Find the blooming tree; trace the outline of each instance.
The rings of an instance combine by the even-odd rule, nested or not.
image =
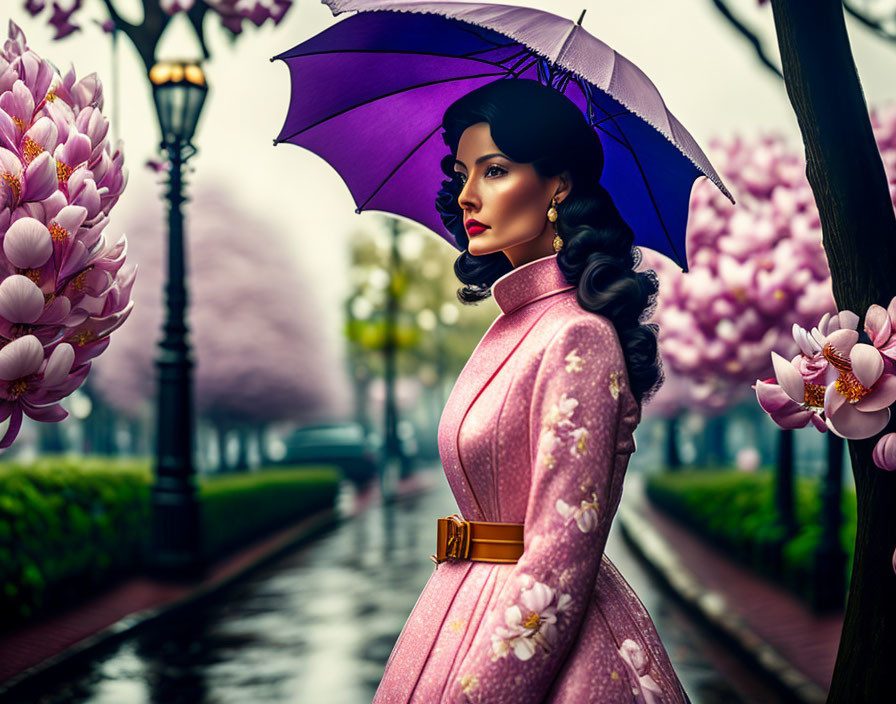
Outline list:
[[[687,380],[687,405],[710,414],[717,413],[745,397],[753,380],[772,371],[768,355],[772,349],[796,349],[790,335],[792,323],[808,326],[834,307],[827,264],[821,244],[820,223],[801,159],[789,150],[781,137],[768,135],[753,142],[737,137],[729,141],[715,140],[710,143],[711,158],[740,198],[736,208],[704,181],[694,185],[687,231],[689,272],[684,275],[670,260],[651,252],[645,252],[644,264],[656,270],[662,287],[655,316],[660,325],[659,342],[664,362],[671,371]]]
[[[340,372],[340,364],[321,337],[313,294],[293,263],[283,235],[235,205],[232,195],[216,187],[199,188],[188,218],[190,330],[195,343],[197,412],[219,426],[257,425],[279,421],[308,422],[341,413],[346,405],[347,385]],[[146,203],[128,219],[132,245],[131,257],[139,263],[142,272],[133,294],[142,303],[134,313],[136,318],[96,368],[95,387],[108,403],[131,417],[154,395],[156,348],[146,336],[161,328],[163,314],[162,295],[164,240],[161,207]]]
[[[0,317],[0,420],[11,419],[0,446],[8,448],[19,432],[23,414],[37,421],[58,422],[68,415],[58,402],[81,385],[90,370],[92,360],[109,345],[109,334],[124,322],[131,310],[130,293],[136,269],[124,267],[127,239],[107,240],[104,234],[111,210],[127,184],[120,144],[113,148],[107,138],[108,122],[102,114],[103,90],[95,73],[78,80],[72,68],[62,77],[53,66],[30,49],[20,28],[10,21],[9,37],[0,50]]]

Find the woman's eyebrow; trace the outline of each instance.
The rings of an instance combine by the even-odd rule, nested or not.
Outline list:
[[[495,157],[501,157],[506,159],[510,158],[501,153],[490,153],[482,156],[476,159],[475,164],[477,165],[488,159]],[[459,159],[455,159],[455,164],[467,168],[465,164],[461,161]]]

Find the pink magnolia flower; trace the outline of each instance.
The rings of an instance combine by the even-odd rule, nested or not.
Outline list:
[[[68,414],[57,402],[80,386],[89,371],[89,364],[83,367],[75,373],[71,374],[74,355],[71,346],[63,343],[55,347],[49,357],[45,358],[43,345],[34,335],[26,335],[11,342],[0,350],[0,420],[11,419],[6,432],[0,442],[0,448],[9,448],[20,430],[23,414],[35,420],[46,422],[59,422]]]
[[[90,368],[89,361],[107,347],[110,333],[123,323],[132,309],[130,294],[136,268],[123,268],[127,247],[126,239],[107,241],[104,233],[111,211],[127,181],[120,148],[113,151],[108,139],[108,122],[102,114],[102,86],[94,74],[77,81],[73,68],[64,76],[28,48],[23,32],[10,22],[9,38],[0,51],[0,419],[11,419],[0,448],[10,446],[20,429],[23,414],[40,421],[57,422],[67,416],[57,402],[82,384]],[[77,0],[62,10],[56,6],[54,20],[64,32],[68,18],[81,4]],[[30,9],[40,11],[37,2]]]
[[[776,377],[763,381],[758,379],[754,387],[759,404],[769,415],[776,424],[785,429],[803,428],[811,422],[815,428],[822,432],[826,431],[825,421],[820,417],[823,409],[824,386],[805,381],[801,373],[793,362],[789,362],[773,351],[772,360]]]
[[[896,470],[896,433],[889,433],[882,436],[875,445],[872,456],[875,465],[880,468],[889,471]]]
[[[492,637],[494,657],[504,657],[511,652],[519,659],[525,661],[533,656],[538,646],[548,651],[555,645],[559,634],[557,628],[558,616],[570,607],[573,598],[568,594],[561,593],[546,584],[537,581],[530,587],[522,590],[520,594],[520,605],[513,605],[507,608],[505,614],[505,627],[498,627]]]
[[[837,378],[826,385],[824,407],[828,427],[836,434],[845,438],[867,438],[881,431],[889,423],[890,413],[889,407],[896,399],[896,376],[884,373],[884,360],[881,354],[874,346],[857,342],[858,334],[855,330],[840,329],[828,336],[823,352],[832,369],[837,372]]]

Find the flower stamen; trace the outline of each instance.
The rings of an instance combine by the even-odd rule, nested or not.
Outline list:
[[[541,617],[539,613],[535,612],[531,612],[527,618],[521,624],[526,628],[532,630],[538,630],[541,622]]]
[[[23,144],[23,154],[26,165],[30,164],[31,162],[45,150],[36,142],[31,137],[25,136]]]
[[[846,398],[852,405],[858,402],[869,393],[870,389],[862,385],[854,375],[850,360],[832,347],[831,343],[826,343],[823,349],[823,354],[832,366],[841,373],[835,382],[835,390]]]
[[[824,399],[826,387],[823,385],[806,382],[805,385],[805,396],[804,405],[811,407],[822,408],[824,407]]]
[[[66,185],[71,174],[73,169],[62,161],[57,161],[57,178],[60,185]]]

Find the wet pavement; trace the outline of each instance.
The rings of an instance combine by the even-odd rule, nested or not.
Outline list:
[[[42,691],[30,690],[26,698],[1,698],[4,702],[38,704],[235,704],[288,703],[365,704],[371,702],[391,648],[434,567],[428,556],[434,551],[434,518],[454,513],[458,509],[443,480],[434,491],[387,506],[375,506],[221,592],[213,602],[120,643],[68,675],[43,675]],[[606,551],[651,613],[677,673],[694,704],[782,704],[787,701],[760,681],[719,642],[692,622],[680,605],[653,584],[640,560],[631,552],[614,523]]]

